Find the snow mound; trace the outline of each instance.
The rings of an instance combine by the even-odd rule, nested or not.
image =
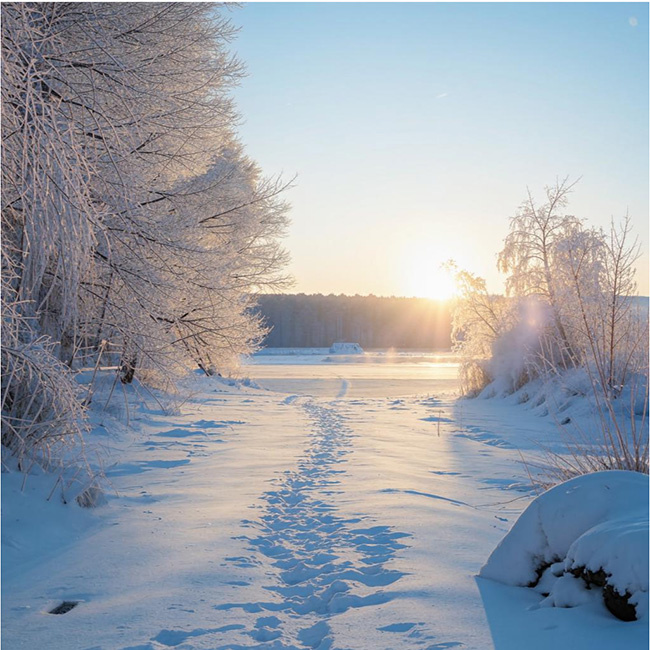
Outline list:
[[[348,342],[336,342],[330,347],[329,354],[343,354],[347,355],[356,354],[364,354],[364,351],[358,343]]]
[[[584,591],[602,587],[605,604],[612,613],[626,621],[647,616],[648,600],[648,511],[648,475],[624,471],[607,471],[581,476],[554,487],[533,501],[493,552],[480,572],[480,576],[509,585],[533,587],[545,595],[544,606],[577,606],[584,602]]]

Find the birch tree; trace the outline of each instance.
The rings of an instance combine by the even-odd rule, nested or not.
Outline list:
[[[561,213],[568,203],[568,196],[575,184],[565,179],[545,189],[547,202],[538,206],[529,190],[527,198],[510,222],[510,230],[498,259],[498,269],[507,274],[506,289],[510,296],[534,296],[547,302],[551,312],[554,342],[557,347],[557,362],[565,367],[577,365],[580,361],[570,339],[563,311],[563,305],[557,294],[563,284],[557,275],[562,266],[557,259],[558,246],[577,229],[581,229],[582,221],[573,216]]]

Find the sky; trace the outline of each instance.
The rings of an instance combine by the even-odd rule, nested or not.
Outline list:
[[[298,176],[286,198],[292,205],[291,224],[285,244],[289,251],[295,292],[432,296],[444,294],[446,280],[439,267],[447,258],[486,279],[490,291],[503,291],[503,276],[496,270],[496,259],[508,230],[509,220],[530,190],[541,202],[545,186],[565,176],[578,180],[567,212],[603,227],[629,213],[643,249],[637,276],[640,293],[648,295],[649,108],[648,103],[648,3],[250,3],[230,13],[240,31],[231,49],[247,66],[247,76],[233,93],[242,117],[238,135],[266,175]]]

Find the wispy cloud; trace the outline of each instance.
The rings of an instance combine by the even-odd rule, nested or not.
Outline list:
[[[440,99],[444,98],[448,96],[448,95],[447,91],[436,96],[436,99]]]

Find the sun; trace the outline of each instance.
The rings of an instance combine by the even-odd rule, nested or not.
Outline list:
[[[423,255],[409,260],[405,265],[407,270],[405,280],[406,287],[405,294],[440,301],[446,301],[452,299],[456,294],[456,285],[452,274],[444,268],[441,261],[429,255]]]

